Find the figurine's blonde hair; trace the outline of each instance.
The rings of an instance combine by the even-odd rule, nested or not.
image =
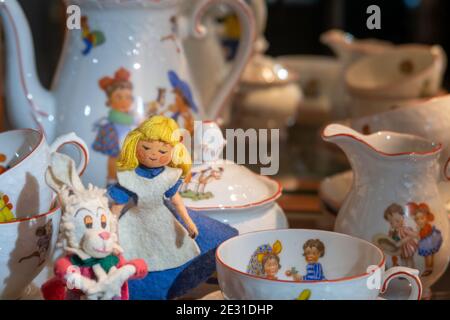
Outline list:
[[[149,141],[161,141],[174,147],[172,158],[169,167],[178,168],[182,169],[182,175],[185,176],[189,174],[192,164],[191,158],[188,151],[181,141],[182,141],[181,131],[175,121],[170,118],[162,116],[154,116],[144,122],[137,128],[130,132],[127,136],[117,162],[117,167],[119,171],[134,170],[139,164],[136,154],[137,143],[142,140]]]

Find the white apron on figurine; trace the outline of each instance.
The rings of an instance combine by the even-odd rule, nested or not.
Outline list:
[[[119,223],[119,236],[121,244],[127,252],[126,257],[142,257],[147,263],[151,271],[159,271],[171,269],[181,266],[200,255],[200,250],[194,239],[198,234],[197,228],[191,218],[178,193],[179,188],[183,182],[182,177],[189,173],[191,166],[191,161],[189,153],[183,144],[178,126],[173,119],[162,116],[154,116],[130,133],[126,138],[117,163],[118,173],[118,183],[109,188],[109,195],[114,202],[113,211],[117,215],[122,214]],[[180,223],[166,205],[165,201],[172,203],[176,211],[187,227],[187,229]]]
[[[164,203],[164,194],[180,180],[181,170],[167,167],[159,175],[152,179],[144,177],[133,171],[120,172],[118,176],[119,184],[138,196],[138,204],[130,209],[121,219],[119,226],[120,241],[125,249],[127,258],[142,257],[149,264],[151,272],[169,269],[182,265],[199,255],[200,251],[194,239],[190,238],[188,232],[175,218],[173,214]],[[134,246],[138,242],[145,243],[145,246]]]

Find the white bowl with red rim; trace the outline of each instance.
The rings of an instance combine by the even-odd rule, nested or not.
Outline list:
[[[216,261],[219,284],[225,299],[236,300],[331,300],[375,300],[387,289],[391,280],[398,278],[404,278],[409,281],[411,288],[410,295],[402,298],[415,300],[421,298],[422,287],[417,270],[403,267],[394,267],[385,272],[385,256],[381,250],[374,245],[364,240],[333,232],[314,230],[286,229],[248,233],[235,237],[226,241],[220,245],[216,252]],[[248,265],[257,248],[266,244],[270,245],[277,242],[281,243],[281,251],[277,254],[281,265],[277,274],[277,279],[268,279],[263,276],[251,274],[247,272]],[[301,277],[306,274],[307,263],[303,255],[304,251],[303,246],[309,240],[320,241],[324,247],[324,254],[317,262],[321,264],[326,280],[311,281],[303,280],[294,280],[286,275],[286,271],[296,269]]]
[[[256,174],[245,167],[226,160],[206,163],[192,168],[193,176],[190,183],[183,185],[181,192],[186,206],[191,210],[203,213],[210,217],[237,228],[242,233],[254,231],[283,228],[287,228],[287,219],[280,207],[276,204],[276,200],[282,195],[282,188],[280,183],[269,177]],[[207,182],[202,184],[201,181]]]

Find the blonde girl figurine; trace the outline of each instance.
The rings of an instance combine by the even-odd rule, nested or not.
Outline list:
[[[160,271],[179,267],[201,254],[195,239],[198,231],[179,195],[178,190],[182,183],[182,178],[190,172],[191,164],[190,156],[182,141],[178,126],[174,120],[163,116],[154,116],[129,133],[126,138],[117,162],[118,174],[118,183],[109,188],[108,193],[114,202],[111,210],[118,216],[129,202],[134,202],[128,211],[123,214],[119,221],[119,238],[127,259],[135,257],[143,258],[147,263],[150,271]],[[165,204],[165,200],[170,201],[185,224],[187,229],[179,222]]]

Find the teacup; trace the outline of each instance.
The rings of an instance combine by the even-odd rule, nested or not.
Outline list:
[[[404,267],[394,267],[385,272],[385,255],[378,247],[364,240],[337,233],[317,230],[286,229],[243,234],[226,241],[216,251],[216,262],[219,283],[225,299],[252,300],[346,300],[374,300],[387,290],[392,279],[406,279],[412,288],[408,299],[412,300],[421,299],[422,287],[417,270]],[[399,296],[398,292],[394,295]]]
[[[23,295],[24,291],[31,282],[41,271],[50,259],[57,240],[61,213],[61,207],[58,205],[51,210],[43,214],[35,215],[31,218],[21,219],[6,223],[0,224],[0,299],[18,299]]]
[[[402,45],[393,50],[389,50],[384,53],[363,58],[354,63],[346,72],[345,79],[346,85],[350,95],[354,96],[370,98],[397,99],[410,99],[435,96],[441,88],[443,77],[447,63],[447,58],[445,52],[440,46],[410,45]]]
[[[21,129],[0,133],[0,151],[6,158],[2,165],[5,171],[0,175],[0,196],[6,196],[11,210],[15,217],[19,219],[29,217],[36,214],[49,211],[53,193],[45,182],[45,172],[48,166],[51,153],[56,151],[67,144],[74,145],[80,151],[80,155],[81,160],[77,170],[79,174],[82,174],[88,162],[89,155],[87,146],[80,138],[73,133],[62,136],[55,141],[50,147],[47,143],[45,137],[41,132],[31,129]]]

